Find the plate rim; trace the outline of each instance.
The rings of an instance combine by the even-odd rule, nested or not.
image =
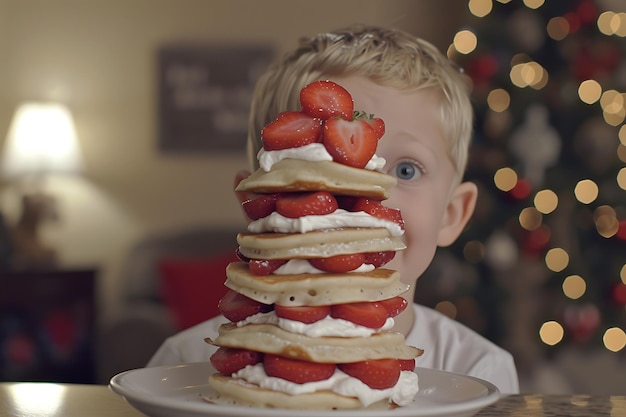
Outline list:
[[[206,402],[198,402],[176,401],[169,397],[159,397],[134,390],[123,383],[124,377],[144,370],[149,368],[139,368],[120,372],[111,378],[108,386],[110,390],[119,395],[137,409],[137,403],[145,404],[151,407],[159,407],[170,410],[190,412],[208,415],[237,416],[250,416],[254,414],[255,407],[213,404]],[[471,380],[480,384],[487,389],[486,394],[469,400],[446,404],[445,406],[427,405],[419,408],[417,416],[436,416],[475,410],[477,412],[483,408],[494,403],[500,399],[501,394],[498,388],[490,382],[473,376],[429,368],[415,367],[416,372],[432,372]],[[271,409],[273,417],[291,417],[298,414],[311,415],[346,417],[372,417],[384,415],[389,416],[404,417],[415,416],[415,407],[400,407],[390,410],[369,410],[365,409],[351,410],[299,410],[274,408]],[[156,366],[151,369],[160,369],[189,368],[201,366],[210,368],[210,362],[193,362],[174,365]],[[192,384],[188,387],[211,387],[207,384]],[[257,410],[266,410],[261,407]]]

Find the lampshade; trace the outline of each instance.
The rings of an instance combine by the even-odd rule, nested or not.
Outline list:
[[[59,103],[43,102],[28,102],[20,105],[15,112],[5,142],[1,171],[4,177],[13,177],[45,174],[55,172],[80,172],[82,168],[82,159],[71,113],[67,107]]]

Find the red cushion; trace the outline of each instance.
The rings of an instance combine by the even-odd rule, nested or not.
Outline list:
[[[218,302],[228,290],[223,284],[226,279],[225,268],[231,262],[239,261],[233,250],[212,257],[200,258],[181,258],[165,259],[159,262],[158,266],[160,273],[162,295],[166,305],[172,314],[176,324],[180,330],[187,328],[220,314],[217,307]]]

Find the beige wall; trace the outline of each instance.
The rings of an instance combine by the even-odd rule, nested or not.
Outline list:
[[[232,178],[236,170],[246,166],[244,154],[177,156],[160,153],[156,145],[156,125],[155,50],[161,44],[172,41],[241,42],[270,43],[280,53],[293,46],[299,36],[358,22],[394,25],[430,39],[442,48],[446,46],[466,15],[465,2],[458,0],[437,1],[385,0],[318,0],[314,2],[285,0],[0,0],[0,140],[4,139],[12,112],[19,101],[30,99],[48,99],[64,101],[73,111],[86,165],[86,180],[53,180],[48,185],[58,194],[62,220],[46,228],[46,237],[58,247],[63,261],[73,265],[95,264],[101,268],[104,301],[114,303],[118,284],[116,280],[119,263],[133,241],[147,234],[198,225],[228,224],[236,226],[243,223],[239,208],[231,192]],[[11,218],[16,210],[14,192],[6,186],[2,198],[3,209]]]

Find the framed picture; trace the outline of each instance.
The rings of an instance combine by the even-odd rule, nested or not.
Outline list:
[[[258,77],[268,66],[274,55],[272,48],[268,46],[179,44],[163,46],[158,51],[159,106],[158,110],[159,130],[159,149],[168,152],[186,152],[190,153],[205,152],[239,151],[244,152],[247,133],[247,123],[252,91]]]

